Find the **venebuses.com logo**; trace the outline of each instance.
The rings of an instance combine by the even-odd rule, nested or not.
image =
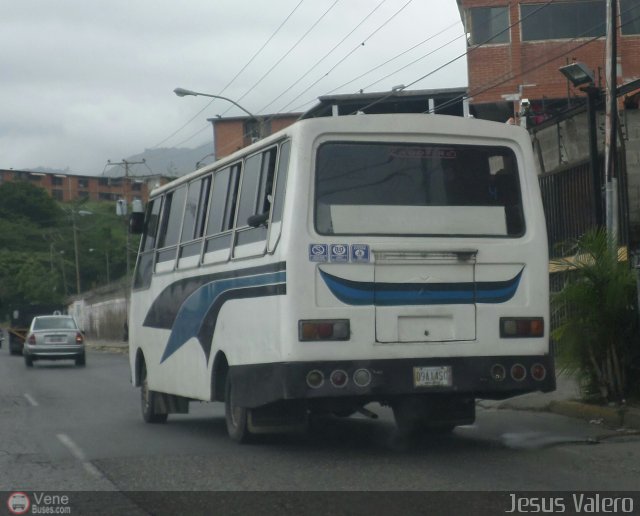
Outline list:
[[[72,510],[70,504],[69,495],[50,494],[43,492],[33,492],[29,494],[19,491],[11,493],[7,499],[7,507],[11,515],[40,514],[61,514],[66,515],[71,514]]]
[[[29,497],[26,493],[20,492],[15,492],[10,494],[7,500],[7,506],[11,514],[17,515],[21,515],[26,514],[29,510],[31,506],[31,502]]]

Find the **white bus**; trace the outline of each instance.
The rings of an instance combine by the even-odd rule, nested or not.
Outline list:
[[[146,209],[131,298],[129,318],[130,363],[133,385],[141,387],[143,418],[149,422],[165,422],[169,413],[187,413],[189,401],[224,401],[228,432],[233,440],[244,441],[253,434],[299,428],[311,414],[351,415],[373,401],[392,407],[398,426],[407,431],[446,431],[475,420],[475,398],[500,399],[532,391],[552,391],[555,387],[554,365],[549,346],[548,262],[546,230],[529,136],[523,128],[472,119],[418,114],[389,114],[317,118],[301,121],[246,148],[153,191]]]

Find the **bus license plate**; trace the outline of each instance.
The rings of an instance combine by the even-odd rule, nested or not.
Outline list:
[[[421,387],[452,386],[452,373],[451,366],[440,366],[436,367],[413,367],[414,387]]]

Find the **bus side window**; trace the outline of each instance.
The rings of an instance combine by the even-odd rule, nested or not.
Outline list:
[[[176,249],[182,224],[183,215],[186,196],[186,184],[174,191],[167,194],[164,207],[158,240],[158,245],[157,262],[163,262],[170,261],[176,259]]]
[[[287,140],[281,147],[278,162],[278,168],[276,184],[274,195],[272,211],[272,222],[278,222],[282,220],[283,207],[288,171],[291,146],[291,142]]]
[[[281,232],[284,202],[288,173],[291,145],[291,141],[286,141],[280,146],[277,164],[277,168],[276,183],[273,189],[271,208],[271,221],[269,229],[268,247],[267,251],[272,252],[275,248],[279,240]]]
[[[193,182],[189,185],[185,209],[184,219],[182,228],[180,252],[179,257],[182,258],[196,255],[200,253],[201,245],[200,239],[203,235],[204,225],[204,217],[206,211],[210,189],[211,175],[200,180]]]
[[[210,206],[206,226],[206,235],[205,254],[217,251],[222,251],[216,261],[228,259],[231,242],[232,219],[235,207],[235,200],[238,184],[240,165],[236,164],[214,173],[210,198]]]
[[[159,224],[159,219],[162,203],[162,198],[157,198],[149,202],[145,219],[145,224],[140,251],[135,268],[133,289],[138,289],[149,288],[152,276],[156,237]]]
[[[257,242],[265,242],[267,237],[267,225],[271,203],[271,196],[275,174],[276,154],[276,146],[253,156],[246,159],[243,173],[236,222],[236,247]],[[248,255],[262,254],[267,249],[263,246],[259,249],[255,246]],[[233,256],[238,256],[235,250]],[[246,256],[244,250],[241,256]]]

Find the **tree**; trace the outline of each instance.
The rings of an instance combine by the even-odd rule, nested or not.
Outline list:
[[[622,260],[617,245],[604,229],[596,229],[588,232],[576,241],[574,248],[575,255],[570,259],[557,260],[556,264],[566,267],[567,280],[562,290],[552,297],[552,305],[555,311],[560,314],[562,322],[552,334],[558,343],[559,360],[567,366],[577,368],[583,376],[586,394],[597,394],[601,400],[620,402],[624,401],[629,389],[629,374],[633,358],[638,355],[639,348],[637,334],[636,289],[635,278],[627,262]]]
[[[56,225],[61,217],[62,213],[56,202],[52,199],[44,189],[24,181],[16,181],[0,184],[0,218],[15,220],[25,219],[38,226],[43,227],[48,227]]]

